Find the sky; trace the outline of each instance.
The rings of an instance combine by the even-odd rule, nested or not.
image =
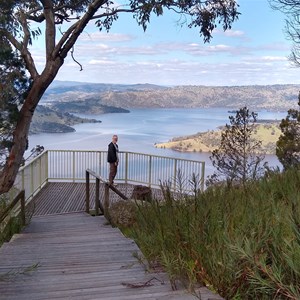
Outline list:
[[[292,43],[287,38],[284,30],[285,24],[285,16],[280,12],[272,10],[267,0],[239,0],[241,15],[229,31],[223,32],[222,27],[214,30],[212,42],[204,44],[197,29],[191,29],[184,25],[179,24],[179,17],[175,13],[167,12],[159,18],[153,16],[146,32],[138,26],[131,14],[124,14],[114,23],[109,33],[99,31],[93,22],[88,26],[81,36],[74,49],[74,56],[83,67],[83,71],[69,56],[55,80],[103,83],[130,84],[145,83],[164,85],[197,85],[220,86],[284,84],[300,84],[300,68],[294,67],[288,59],[291,51]],[[44,64],[44,49],[41,40],[30,49],[36,60],[40,71]]]

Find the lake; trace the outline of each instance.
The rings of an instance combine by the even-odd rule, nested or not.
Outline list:
[[[193,134],[201,131],[212,130],[229,122],[228,118],[229,114],[227,108],[175,109],[131,109],[131,113],[120,113],[96,115],[81,115],[79,116],[97,119],[102,121],[102,123],[88,123],[75,125],[76,132],[69,133],[41,134],[31,135],[29,138],[29,150],[36,145],[42,145],[47,149],[74,150],[106,150],[113,134],[118,134],[119,138],[119,147],[121,151],[130,151],[189,159],[206,161],[206,175],[211,174],[213,170],[209,158],[210,153],[182,153],[167,149],[163,149],[155,148],[154,144],[167,141],[175,137]],[[260,111],[257,118],[271,120],[277,119],[279,120],[286,116],[286,112],[278,112]],[[280,165],[275,155],[269,155],[265,157],[271,166]]]

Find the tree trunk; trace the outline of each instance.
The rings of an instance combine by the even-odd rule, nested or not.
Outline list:
[[[13,185],[20,166],[22,162],[24,153],[26,150],[28,143],[28,135],[31,122],[35,109],[44,93],[54,79],[58,71],[63,64],[63,59],[58,57],[55,61],[48,62],[42,74],[36,77],[33,82],[29,92],[20,111],[20,114],[13,135],[13,144],[4,167],[0,175],[0,195],[9,191],[9,190]]]

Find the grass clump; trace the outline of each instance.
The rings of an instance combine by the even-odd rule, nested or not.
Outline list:
[[[195,283],[206,285],[227,299],[300,299],[300,172],[293,170],[282,173],[276,173],[257,181],[248,183],[242,188],[235,187],[230,189],[223,187],[211,188],[204,192],[174,200],[171,193],[164,193],[166,197],[164,202],[154,201],[150,204],[145,205],[139,205],[135,216],[136,222],[125,231],[134,238],[149,261],[159,261],[168,273],[172,282],[180,280],[191,288]]]

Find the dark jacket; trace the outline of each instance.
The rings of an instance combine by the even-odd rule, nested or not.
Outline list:
[[[111,142],[108,146],[108,150],[107,161],[110,163],[114,163],[118,161],[118,159],[116,147],[118,148],[118,147],[117,143],[115,148],[115,145]]]

